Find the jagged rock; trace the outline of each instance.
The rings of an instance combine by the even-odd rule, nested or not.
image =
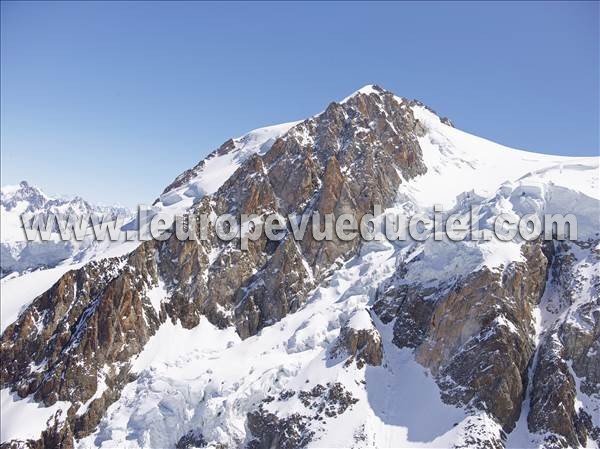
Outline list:
[[[207,241],[190,240],[180,241],[173,236],[164,241],[145,242],[127,257],[91,264],[63,276],[53,288],[35,300],[2,337],[2,357],[1,384],[18,390],[22,397],[31,394],[48,405],[58,400],[74,402],[68,421],[79,438],[89,433],[129,378],[128,363],[141,349],[165,318],[181,322],[184,327],[194,328],[203,315],[220,328],[234,324],[242,337],[248,337],[297,309],[316,280],[321,279],[336,259],[352,255],[357,250],[357,242],[317,241],[307,238],[297,244],[289,232],[281,242],[272,242],[263,237],[249,243],[248,251],[239,251],[239,240],[221,243],[212,227]],[[411,110],[392,94],[377,88],[378,95],[358,94],[342,104],[332,103],[324,113],[296,125],[283,137],[276,140],[266,154],[250,156],[212,197],[207,197],[194,206],[194,213],[280,213],[285,216],[289,213],[352,213],[358,220],[378,203],[384,207],[393,202],[402,175],[406,180],[426,171],[417,138],[423,131]],[[347,338],[362,348],[359,359],[376,363],[382,358],[373,337],[359,334]],[[97,389],[99,372],[106,369],[111,392],[94,401],[83,416],[76,417],[74,410],[93,396]],[[165,295],[160,311],[155,311],[144,294],[160,281],[165,285]],[[205,166],[201,164],[184,173],[165,189],[166,194],[193,178]],[[235,143],[228,140],[215,152],[216,156],[234,150]],[[30,364],[30,353],[37,365],[45,368],[33,370]]]
[[[298,414],[294,414],[286,418],[281,419],[272,413],[265,412],[264,410],[259,410],[248,414],[247,419],[247,424],[250,431],[255,438],[250,441],[247,445],[248,449],[299,449],[305,447],[312,439],[314,432],[308,430],[308,418]]]
[[[344,355],[349,356],[346,362],[347,366],[354,361],[359,369],[366,365],[377,366],[381,365],[383,357],[383,352],[381,336],[373,324],[369,316],[367,311],[361,311],[349,320],[351,321],[340,330],[340,334],[330,356],[334,358]],[[365,324],[370,324],[370,326],[363,328]]]

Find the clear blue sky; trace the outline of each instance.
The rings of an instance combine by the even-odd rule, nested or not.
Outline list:
[[[376,83],[404,97],[420,99],[443,115],[449,116],[459,128],[510,146],[535,151],[571,155],[598,155],[599,147],[599,15],[598,2],[470,3],[179,3],[3,2],[1,6],[1,119],[2,185],[26,179],[53,193],[79,194],[93,201],[117,202],[128,205],[151,201],[178,173],[194,164],[223,141],[257,127],[304,118],[366,84]]]

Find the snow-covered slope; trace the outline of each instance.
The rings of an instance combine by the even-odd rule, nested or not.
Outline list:
[[[144,336],[150,335],[139,353],[110,365],[108,360],[97,373],[96,389],[85,401],[73,400],[74,422],[83,427],[101,409],[102,417],[90,432],[76,435],[75,444],[79,448],[249,447],[254,448],[429,447],[501,448],[571,446],[599,447],[600,393],[595,380],[599,346],[600,208],[599,157],[571,158],[514,150],[458,130],[421,104],[392,96],[375,86],[366,86],[328,110],[305,121],[263,128],[229,141],[166,188],[153,207],[175,213],[200,205],[205,195],[215,195],[237,169],[240,183],[254,174],[245,163],[253,153],[261,156],[265,185],[277,185],[281,160],[293,168],[298,155],[284,153],[296,139],[315,149],[305,165],[318,164],[318,158],[341,158],[350,141],[364,135],[381,125],[368,116],[360,126],[351,121],[357,116],[401,111],[416,119],[415,134],[426,171],[403,176],[387,212],[432,213],[433,204],[442,204],[446,210],[466,217],[474,203],[480,228],[490,230],[496,214],[577,214],[578,242],[526,242],[521,239],[453,242],[434,238],[441,229],[429,229],[425,242],[364,241],[349,257],[339,257],[321,278],[298,243],[285,250],[302,256],[298,265],[292,256],[266,273],[281,284],[289,281],[293,287],[268,297],[273,309],[302,282],[311,286],[301,304],[242,339],[229,319],[243,315],[248,302],[218,303],[189,325],[195,302],[207,303],[214,298],[193,297],[195,290],[214,288],[201,282],[228,262],[232,270],[211,292],[215,295],[242,276],[252,261],[235,259],[235,252],[222,247],[197,250],[138,252],[144,261],[153,260],[156,267],[148,273],[133,261],[115,261],[115,285],[139,285],[126,298],[141,297],[143,308],[118,310],[129,319],[140,313]],[[3,328],[13,322],[24,307],[63,273],[45,270],[3,282],[3,301],[16,301]],[[9,424],[31,404],[6,390],[2,390]],[[36,438],[46,426],[38,420],[35,432],[12,424],[1,434],[15,438]],[[129,369],[132,380],[119,391],[108,373]],[[315,185],[356,182],[345,167],[346,179],[326,178],[329,167]],[[271,279],[253,277],[240,289],[247,291]],[[114,387],[118,397],[105,409],[98,405]],[[256,292],[249,317],[263,312]],[[55,405],[36,411],[36,416],[50,416]],[[192,286],[183,297],[175,295],[182,284]],[[133,278],[118,279],[129,263]],[[44,286],[22,293],[27,281]],[[179,277],[200,260],[201,270]],[[354,128],[350,135],[331,116]],[[234,191],[244,192],[256,188],[251,182]],[[83,320],[89,319],[100,299],[95,300]],[[132,326],[121,321],[110,329]],[[285,268],[285,278],[275,278]]]
[[[443,123],[438,116],[423,106],[413,106],[414,114],[427,128],[427,134],[419,139],[425,163],[428,168],[427,173],[407,183],[406,191],[411,194],[419,205],[430,207],[434,204],[442,204],[448,209],[454,204],[459,194],[471,192],[484,197],[492,195],[503,185],[507,183],[515,186],[533,183],[563,186],[595,198],[600,198],[599,157],[569,157],[549,155],[516,150],[470,134]]]

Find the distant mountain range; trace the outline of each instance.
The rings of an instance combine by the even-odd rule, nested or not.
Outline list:
[[[67,217],[71,215],[77,217],[81,217],[86,215],[99,217],[106,216],[114,218],[120,215],[128,222],[132,217],[131,211],[123,207],[94,205],[79,197],[67,198],[53,198],[48,196],[37,187],[30,184],[26,181],[22,181],[19,185],[2,187],[0,191],[0,204],[1,220],[0,243],[1,258],[0,269],[3,277],[13,272],[21,272],[44,268],[53,267],[61,263],[85,260],[95,245],[91,238],[78,242],[74,240],[65,242],[59,239],[58,230],[54,229],[54,234],[49,241],[27,242],[22,228],[21,215],[29,213],[35,217],[39,216],[46,217],[50,214]]]

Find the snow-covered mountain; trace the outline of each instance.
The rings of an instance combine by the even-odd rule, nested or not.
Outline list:
[[[163,190],[154,207],[174,213],[185,210],[214,215],[237,211],[304,215],[313,212],[364,215],[379,203],[391,212],[433,214],[434,203],[464,217],[476,204],[479,227],[491,230],[495,214],[577,214],[578,240],[450,241],[431,228],[425,241],[296,241],[289,232],[279,243],[262,238],[240,252],[239,241],[223,242],[212,233],[207,241],[148,241],[100,256],[88,263],[29,273],[2,281],[2,440],[5,446],[176,448],[425,447],[511,448],[600,447],[600,238],[599,157],[573,158],[537,154],[511,149],[461,131],[417,101],[406,100],[375,86],[367,86],[304,121],[260,129],[226,143]]]
[[[46,218],[50,215],[67,217],[71,216],[76,217],[90,216],[99,217],[106,216],[115,220],[120,215],[126,222],[131,219],[132,213],[125,207],[93,205],[79,197],[69,198],[53,198],[48,196],[37,187],[30,185],[27,181],[23,181],[18,185],[2,187],[0,191],[0,214],[1,218],[0,237],[0,250],[1,258],[0,271],[3,277],[13,272],[21,272],[34,270],[43,267],[53,267],[61,263],[83,260],[92,247],[96,245],[91,237],[78,242],[74,239],[67,241],[62,241],[55,225],[51,236],[48,240],[26,241],[21,218],[22,214],[31,214],[32,218],[41,217]]]

